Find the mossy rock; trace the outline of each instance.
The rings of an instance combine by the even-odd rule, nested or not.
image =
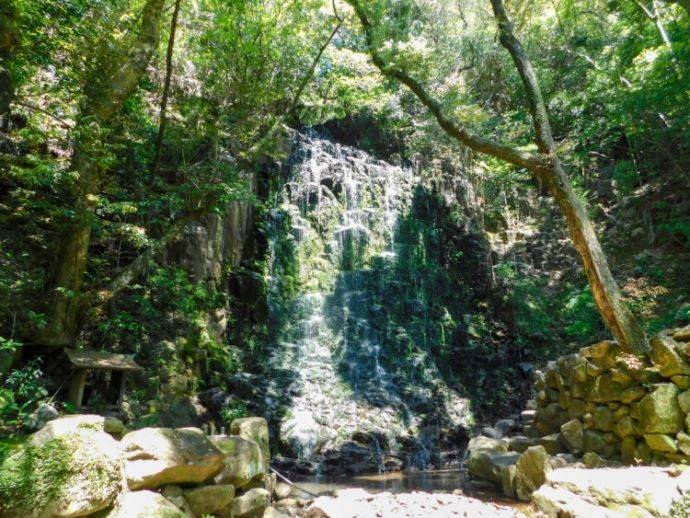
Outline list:
[[[661,334],[654,337],[650,340],[651,351],[651,358],[658,368],[659,373],[663,376],[668,378],[678,375],[690,375],[690,367],[681,356],[676,346],[676,342],[670,337]]]
[[[259,417],[248,417],[233,420],[230,424],[230,434],[239,436],[247,440],[253,441],[259,445],[262,452],[265,469],[267,472],[270,459],[269,438],[269,434],[267,421],[263,418]]]
[[[654,451],[669,453],[674,453],[678,450],[678,446],[675,440],[667,434],[645,434],[644,438],[649,447]]]
[[[679,390],[676,385],[669,383],[658,384],[655,390],[642,399],[639,404],[639,413],[640,431],[647,434],[668,433],[674,434],[681,430],[683,425],[683,414],[677,400]]]
[[[223,471],[214,478],[217,484],[230,484],[238,488],[243,487],[255,478],[259,478],[266,473],[261,449],[259,445],[253,441],[248,440],[238,436],[232,436],[219,435],[210,437],[212,443],[225,455]]]
[[[516,463],[515,490],[519,499],[526,501],[530,499],[532,493],[540,487],[546,481],[546,475],[552,470],[549,455],[545,448],[541,446],[534,446],[527,449],[519,458]]]
[[[121,442],[122,449],[125,459],[125,472],[130,489],[150,489],[169,484],[186,483],[201,483],[218,474],[223,468],[224,455],[208,438],[200,429],[194,428],[171,429],[167,428],[146,428],[126,434]]]
[[[7,517],[38,518],[57,516],[81,516],[94,513],[109,506],[122,488],[122,460],[119,446],[113,438],[104,432],[87,429],[79,429],[53,438],[43,438],[35,444],[29,442],[6,457],[0,466],[0,516]]]
[[[125,492],[119,496],[113,509],[107,516],[107,518],[185,518],[188,516],[164,497],[158,493],[146,490],[142,491]]]

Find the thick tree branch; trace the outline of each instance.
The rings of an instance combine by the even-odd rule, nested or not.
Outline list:
[[[88,259],[96,200],[104,178],[104,170],[92,152],[96,137],[90,125],[94,122],[99,126],[106,126],[120,110],[145,73],[149,62],[159,43],[159,27],[165,0],[147,0],[142,12],[142,20],[139,32],[129,48],[129,52],[112,68],[113,74],[107,74],[88,90],[76,128],[79,135],[75,145],[70,168],[79,174],[73,188],[74,216],[67,224],[60,238],[60,248],[56,257],[54,277],[49,286],[47,301],[47,325],[33,333],[33,339],[39,344],[55,346],[71,343],[77,333],[81,306],[81,290]],[[110,69],[105,61],[102,67]]]
[[[546,170],[550,168],[548,161],[537,155],[522,151],[514,147],[480,136],[469,131],[445,114],[440,103],[427,92],[423,85],[404,71],[387,64],[378,51],[374,42],[374,29],[360,3],[355,0],[348,1],[354,9],[363,27],[372,60],[375,66],[386,76],[396,80],[408,87],[427,108],[436,119],[441,128],[452,137],[476,151],[500,158],[515,165],[533,170]]]
[[[343,24],[343,20],[338,17],[336,12],[336,15],[338,22],[326,40],[319,49],[313,60],[311,65],[308,71],[305,75],[292,99],[290,106],[287,111],[287,115],[294,112],[301,96],[304,90],[312,78],[323,54]]]
[[[496,157],[529,170],[548,187],[565,216],[572,241],[582,260],[598,308],[603,320],[624,349],[638,353],[647,352],[648,346],[642,327],[629,311],[621,299],[620,292],[608,264],[584,205],[577,195],[555,152],[551,128],[536,73],[526,53],[513,33],[512,26],[501,0],[491,0],[500,33],[501,42],[511,55],[527,92],[529,108],[533,121],[540,155],[525,153],[513,147],[475,135],[445,114],[439,102],[430,95],[423,85],[401,70],[386,64],[375,45],[374,30],[359,0],[349,0],[362,24],[372,60],[383,74],[406,85],[430,111],[447,134],[474,150]]]
[[[604,322],[624,349],[638,353],[645,353],[649,348],[645,334],[640,322],[635,318],[622,300],[619,288],[611,272],[606,258],[584,204],[573,188],[571,182],[557,156],[548,115],[536,73],[527,54],[514,34],[512,24],[509,19],[502,0],[491,0],[494,13],[499,28],[500,40],[513,59],[526,91],[530,111],[535,129],[537,144],[541,153],[548,157],[553,166],[552,170],[542,177],[565,215],[571,239],[583,262],[584,269],[589,281],[595,301]]]

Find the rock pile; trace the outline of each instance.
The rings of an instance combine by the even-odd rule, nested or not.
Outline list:
[[[663,464],[671,462],[688,463],[690,459],[690,436],[687,432],[690,424],[690,366],[687,361],[690,356],[690,328],[659,333],[650,342],[652,350],[649,357],[638,357],[622,352],[614,342],[603,342],[584,348],[577,354],[569,355],[549,364],[543,373],[537,375],[535,384],[537,408],[529,435],[543,437],[552,435],[570,452],[576,454],[592,452],[608,459],[617,459],[626,464]]]
[[[30,437],[28,442],[4,458],[0,467],[0,517],[40,518],[53,516],[70,517],[94,515],[111,518],[163,516],[170,517],[198,517],[212,515],[220,517],[247,518],[263,516],[271,501],[276,484],[275,475],[268,474],[268,428],[264,418],[245,418],[231,422],[230,429],[235,435],[208,436],[196,428],[147,428],[125,433],[119,442],[114,437],[125,431],[122,425],[92,414],[54,419]]]
[[[599,493],[633,495],[636,491],[642,495],[647,491],[668,496],[661,508],[668,508],[673,498],[678,498],[682,489],[672,479],[673,469],[651,468],[597,469],[605,466],[690,464],[690,326],[685,328],[665,331],[652,338],[650,354],[644,358],[625,353],[614,342],[604,341],[549,363],[543,372],[537,371],[535,377],[535,398],[517,421],[503,420],[470,441],[467,456],[467,468],[473,479],[493,485],[507,496],[527,501],[531,498],[537,507],[548,516],[588,516],[595,507],[616,507]],[[645,503],[630,497],[627,502],[644,516],[650,515]],[[615,512],[599,510],[602,516],[618,516]]]

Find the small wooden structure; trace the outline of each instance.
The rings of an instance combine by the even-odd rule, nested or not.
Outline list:
[[[78,408],[84,408],[84,397],[90,373],[95,380],[100,376],[103,381],[102,389],[107,403],[114,407],[119,408],[123,399],[127,374],[129,372],[141,371],[144,369],[134,361],[131,356],[91,350],[80,350],[66,348],[65,350],[70,362],[75,366],[69,389],[68,399]]]

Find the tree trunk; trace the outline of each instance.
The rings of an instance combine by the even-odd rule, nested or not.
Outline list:
[[[349,0],[362,24],[373,61],[383,74],[404,83],[432,113],[443,130],[452,137],[475,151],[488,154],[529,170],[548,187],[566,218],[571,238],[582,260],[599,311],[606,325],[625,350],[641,354],[649,349],[641,324],[632,315],[623,302],[619,291],[584,205],[575,192],[569,179],[555,153],[548,117],[534,70],[519,42],[514,36],[501,0],[491,0],[501,32],[501,42],[510,52],[526,88],[540,155],[524,152],[514,147],[472,133],[445,114],[439,102],[431,96],[423,86],[403,71],[390,66],[382,59],[375,46],[373,27],[358,0]]]
[[[15,90],[12,75],[10,71],[9,63],[14,51],[19,43],[19,30],[16,20],[16,9],[13,1],[4,0],[8,3],[0,7],[0,128],[2,119],[9,112],[10,104],[14,97]]]
[[[167,108],[172,77],[173,69],[173,57],[175,40],[181,1],[182,0],[175,0],[175,5],[172,17],[167,49],[166,54],[166,73],[160,108],[159,123],[159,130],[157,136],[155,148],[155,157],[151,169],[152,175],[157,175],[159,171],[164,135],[167,124]]]
[[[518,39],[514,35],[513,28],[503,4],[503,0],[491,0],[493,11],[499,27],[501,44],[508,50],[520,75],[525,88],[536,134],[537,145],[541,153],[547,157],[552,165],[552,170],[540,175],[559,205],[566,218],[571,239],[576,249],[582,258],[585,272],[588,278],[596,304],[605,323],[622,347],[639,354],[645,352],[649,349],[643,329],[639,321],[635,319],[621,299],[621,295],[584,204],[575,192],[570,181],[559,160],[555,148],[549,119],[536,74],[531,62]]]
[[[120,109],[143,76],[159,41],[159,27],[165,0],[147,0],[142,13],[142,23],[138,34],[125,58],[113,68],[114,73],[97,84],[85,101],[76,129],[78,136],[70,169],[80,174],[72,191],[74,198],[74,216],[65,228],[60,240],[61,244],[55,259],[56,269],[48,298],[47,325],[35,332],[34,341],[39,344],[55,346],[68,344],[73,341],[77,332],[82,283],[86,269],[97,195],[101,187],[103,171],[97,160],[91,153],[92,146],[98,142],[92,126],[94,122],[100,127],[105,126]]]

